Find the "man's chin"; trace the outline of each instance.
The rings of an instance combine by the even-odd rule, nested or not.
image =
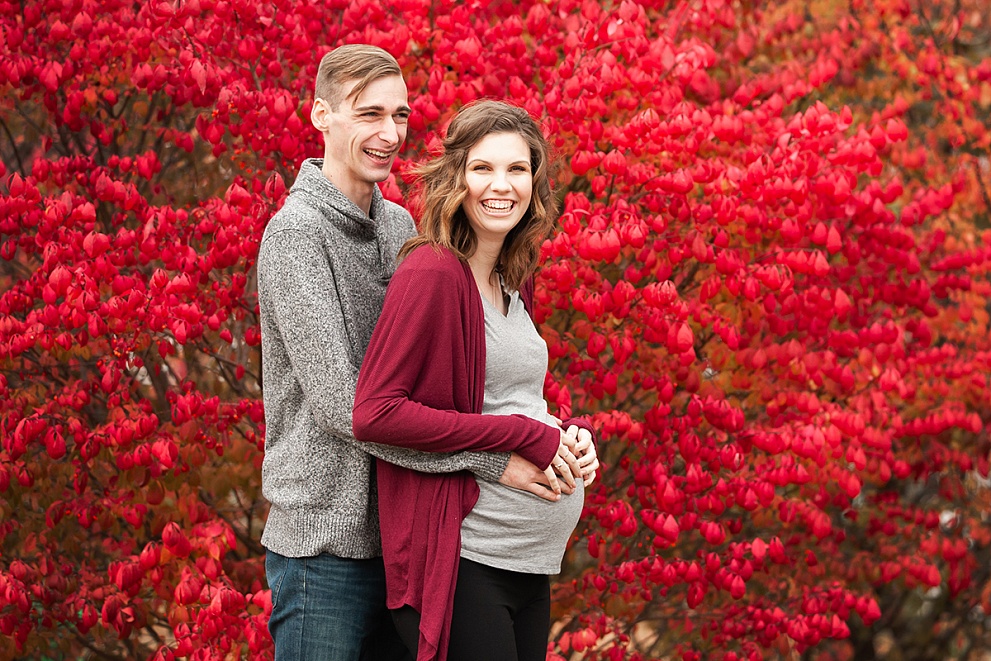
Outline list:
[[[367,177],[367,181],[377,183],[387,180],[391,173],[392,169],[392,161],[387,166],[383,165],[378,167],[370,168],[366,171]]]

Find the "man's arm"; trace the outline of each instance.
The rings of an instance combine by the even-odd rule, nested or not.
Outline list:
[[[453,453],[438,453],[413,450],[405,448],[374,443],[360,443],[348,438],[349,443],[357,443],[362,449],[375,457],[404,468],[426,473],[449,473],[467,470],[481,478],[491,482],[500,481],[510,463],[510,452],[479,452],[465,451]]]
[[[303,233],[293,230],[284,230],[267,237],[260,249],[258,260],[258,290],[266,292],[269,307],[289,357],[294,375],[301,385],[308,409],[318,426],[331,435],[390,463],[421,472],[442,473],[468,470],[490,481],[498,481],[509,461],[509,453],[460,452],[454,453],[431,453],[372,443],[359,443],[352,437],[352,410],[357,374],[348,350],[344,319],[331,267],[322,251]]]

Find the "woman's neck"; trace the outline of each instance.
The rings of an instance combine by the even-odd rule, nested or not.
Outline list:
[[[507,307],[497,269],[500,252],[502,247],[501,243],[497,246],[489,245],[479,242],[474,253],[468,259],[468,263],[480,292],[505,315]]]
[[[480,278],[485,281],[494,278],[499,259],[502,246],[501,242],[497,245],[482,241],[478,241],[476,248],[472,255],[467,260],[476,279]]]

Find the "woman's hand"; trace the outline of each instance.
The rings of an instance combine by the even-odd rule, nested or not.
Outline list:
[[[567,434],[575,439],[575,445],[570,448],[577,459],[577,463],[580,469],[580,474],[576,474],[576,477],[582,477],[584,487],[589,486],[595,479],[599,463],[591,434],[588,430],[572,425],[567,429]]]
[[[571,449],[577,446],[578,442],[574,434],[569,434],[562,431],[558,451],[551,463],[544,471],[552,490],[556,493],[562,493],[570,494],[574,492],[576,484],[575,480],[582,477],[582,472],[578,458]]]

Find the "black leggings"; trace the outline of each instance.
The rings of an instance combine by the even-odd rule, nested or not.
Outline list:
[[[546,575],[521,573],[494,568],[461,558],[456,588],[447,661],[544,661],[546,657],[550,615],[549,580]],[[415,658],[419,634],[419,613],[409,606],[391,612],[400,636]]]

